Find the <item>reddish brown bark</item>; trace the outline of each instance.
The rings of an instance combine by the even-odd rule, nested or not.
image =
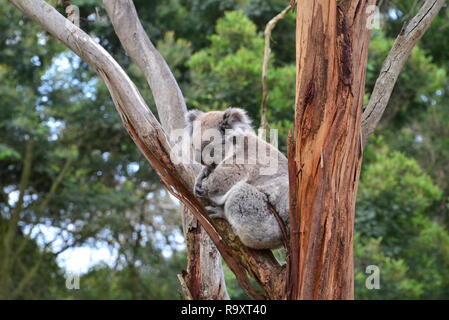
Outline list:
[[[290,212],[289,210],[290,232],[289,245],[287,255],[287,277],[288,275],[286,290],[286,299],[295,299],[295,294],[299,289],[299,260],[300,244],[299,240],[300,220],[297,209],[296,192],[297,194],[297,169],[295,160],[295,144],[293,140],[292,132],[290,131],[288,135],[288,162],[289,184],[289,204]]]
[[[183,223],[187,246],[187,269],[181,273],[183,280],[181,284],[186,286],[183,288],[184,298],[188,298],[196,300],[228,300],[229,298],[224,281],[224,276],[221,267],[221,258],[208,234],[203,229],[196,218],[184,206]],[[187,295],[185,291],[188,291]]]
[[[331,1],[326,0],[298,1],[297,20],[297,73],[295,115],[295,140],[294,157],[291,172],[291,183],[297,186],[295,193],[296,204],[291,211],[291,244],[292,248],[289,297],[293,299],[352,299],[354,295],[353,252],[353,240],[355,201],[362,157],[361,138],[361,117],[370,30],[366,26],[366,5],[374,4],[374,0]],[[294,246],[298,247],[299,240],[299,254],[295,253]]]

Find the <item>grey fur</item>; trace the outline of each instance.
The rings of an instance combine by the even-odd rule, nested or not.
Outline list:
[[[190,111],[194,116],[187,117],[187,125],[192,137],[192,141],[200,139],[200,150],[196,150],[198,155],[197,159],[202,162],[201,152],[207,147],[223,145],[226,140],[237,138],[243,138],[250,142],[258,142],[265,150],[269,150],[269,157],[277,161],[277,167],[275,173],[268,175],[260,175],[260,169],[267,166],[248,150],[248,144],[244,144],[243,148],[238,148],[226,155],[236,156],[238,154],[243,154],[246,162],[242,164],[230,163],[226,161],[205,165],[196,180],[194,192],[197,196],[208,198],[215,206],[206,208],[213,213],[210,218],[224,218],[229,222],[236,234],[246,246],[257,249],[274,249],[282,246],[282,234],[278,223],[275,217],[266,204],[271,203],[284,221],[288,229],[289,218],[288,213],[288,162],[285,156],[275,148],[255,135],[251,128],[250,121],[244,110],[237,108],[230,108],[224,111],[215,111],[204,113],[196,111]],[[215,139],[211,141],[204,141],[192,124],[193,121],[199,121],[203,132],[208,129],[217,129],[221,134],[221,139]],[[248,160],[253,160],[253,164]]]

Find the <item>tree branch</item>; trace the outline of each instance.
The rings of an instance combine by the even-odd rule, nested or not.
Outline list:
[[[364,146],[369,136],[373,133],[379,122],[385,110],[398,77],[413,48],[430,26],[433,20],[446,2],[445,0],[426,0],[422,7],[413,19],[403,28],[395,41],[391,50],[384,62],[367,106],[362,115],[362,125],[363,144]]]
[[[3,246],[2,250],[3,260],[0,266],[0,270],[3,275],[8,275],[14,259],[11,255],[14,245],[14,243],[18,228],[18,223],[20,219],[20,215],[23,209],[24,199],[26,190],[28,187],[30,179],[34,144],[34,140],[30,137],[26,144],[25,149],[23,164],[20,182],[19,195],[14,209],[8,222],[5,236],[3,240]]]
[[[85,33],[67,20],[51,6],[43,0],[8,0],[14,5],[73,51],[92,67],[105,82],[125,127],[133,140],[158,174],[162,181],[169,191],[191,210],[218,249],[221,255],[236,276],[239,283],[248,294],[258,299],[263,299],[267,297],[253,288],[249,281],[247,273],[253,276],[270,298],[278,298],[276,289],[283,283],[284,270],[278,263],[270,251],[256,250],[245,247],[231,231],[228,223],[215,221],[213,226],[206,217],[207,213],[203,205],[192,193],[193,187],[192,170],[181,163],[177,164],[172,162],[170,144],[164,130],[149,109],[135,86],[123,70],[107,51]]]
[[[64,177],[71,168],[71,166],[73,159],[73,152],[67,158],[65,163],[58,175],[53,181],[51,186],[46,196],[40,204],[35,210],[37,216],[42,213],[45,208],[47,208],[48,204],[53,197],[57,189],[62,182]],[[21,242],[17,247],[15,251],[15,258],[19,257],[28,244],[34,229],[39,222],[38,216],[35,222],[30,228],[28,232],[24,236]]]
[[[187,110],[183,95],[167,63],[154,46],[142,26],[133,2],[129,0],[104,0],[104,6],[110,18],[115,31],[122,45],[127,53],[143,72],[150,87],[153,95],[162,127],[171,136],[175,129],[184,129],[184,116]],[[221,265],[221,257],[206,232],[201,232],[201,227],[189,211],[181,208],[185,223],[184,232],[187,244],[187,252],[188,260],[185,284],[190,285],[190,294],[196,299],[229,299],[224,280],[224,275]],[[194,177],[199,173],[199,165],[193,168]],[[194,247],[198,249],[196,253]]]
[[[264,52],[262,68],[262,99],[260,108],[261,122],[261,129],[268,129],[268,124],[266,112],[268,100],[269,90],[267,82],[267,76],[268,70],[271,51],[270,45],[272,32],[278,22],[283,19],[289,10],[294,7],[290,4],[267,23],[265,28],[264,35]]]
[[[151,42],[142,25],[139,19],[134,5],[131,0],[103,0],[104,6],[110,18],[116,33],[120,41],[127,53],[143,72],[151,89],[154,98],[161,124],[169,135],[174,129],[180,129],[184,128],[184,115],[187,111],[185,101],[181,91],[173,75],[166,62]]]

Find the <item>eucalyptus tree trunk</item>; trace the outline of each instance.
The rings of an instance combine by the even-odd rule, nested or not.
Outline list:
[[[297,1],[297,31],[296,49],[297,77],[296,86],[294,148],[290,148],[291,172],[295,174],[294,183],[297,187],[292,195],[296,200],[296,205],[291,214],[292,225],[291,236],[291,263],[297,266],[292,268],[289,296],[293,299],[352,299],[354,295],[353,241],[355,202],[362,157],[361,120],[370,29],[367,25],[366,6],[374,4],[375,0],[361,0],[339,1],[317,0],[313,1]]]

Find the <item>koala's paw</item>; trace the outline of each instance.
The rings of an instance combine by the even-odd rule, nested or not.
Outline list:
[[[206,192],[203,188],[201,184],[202,183],[196,183],[194,187],[194,192],[195,196],[199,197],[202,198],[200,197],[204,197],[206,196]]]
[[[208,217],[212,219],[219,218],[225,219],[224,213],[224,209],[221,207],[209,206],[204,207],[209,211],[213,213],[211,215],[210,213]]]

